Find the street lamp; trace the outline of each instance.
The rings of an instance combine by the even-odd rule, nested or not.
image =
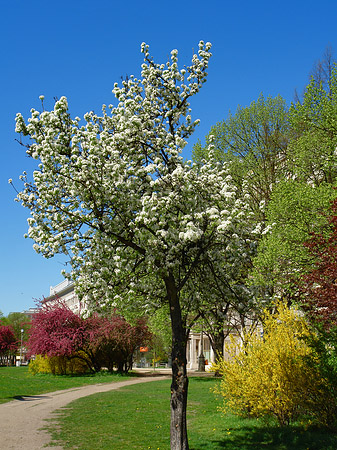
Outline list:
[[[200,354],[198,360],[198,371],[200,372],[204,372],[205,370],[205,366],[204,347],[203,330],[203,326],[201,327],[200,340]]]
[[[21,329],[21,339],[20,354],[20,367],[22,364],[22,353],[23,339],[23,335],[24,329]]]

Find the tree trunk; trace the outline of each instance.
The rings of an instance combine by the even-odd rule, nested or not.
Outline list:
[[[187,434],[186,412],[187,406],[188,381],[186,365],[186,346],[187,334],[181,316],[181,310],[176,287],[172,276],[165,280],[169,300],[172,332],[172,372],[171,395],[171,417],[170,430],[171,450],[189,450]]]
[[[211,337],[211,344],[215,357],[215,362],[224,357],[224,339],[225,341],[224,333],[219,332],[212,336]],[[219,371],[215,371],[214,374],[215,377],[220,377],[221,375]]]
[[[220,332],[212,336],[211,342],[212,348],[214,352],[215,357],[215,361],[216,361],[220,358],[223,358],[224,354],[224,334]]]

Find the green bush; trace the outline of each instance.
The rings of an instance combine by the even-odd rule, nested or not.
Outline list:
[[[315,414],[319,422],[330,429],[337,430],[337,330],[335,327],[328,330],[324,328],[321,324],[316,324],[315,332],[308,336],[307,342],[312,349],[315,357],[315,363],[320,377],[325,382],[321,384],[319,394],[315,400]]]

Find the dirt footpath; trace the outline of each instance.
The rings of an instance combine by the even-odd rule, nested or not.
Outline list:
[[[8,403],[0,404],[0,450],[7,450],[11,449],[20,450],[39,450],[45,448],[56,450],[63,450],[62,447],[53,446],[49,446],[50,440],[50,435],[44,430],[40,430],[46,425],[45,420],[53,418],[54,411],[65,406],[72,401],[82,397],[97,393],[109,391],[128,385],[142,383],[156,380],[158,377],[146,376],[145,377],[131,378],[125,381],[118,382],[114,382],[106,384],[92,385],[33,396],[21,397]]]

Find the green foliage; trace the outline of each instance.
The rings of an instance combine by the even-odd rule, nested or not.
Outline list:
[[[321,379],[324,379],[324,383],[320,387],[320,395],[315,398],[315,416],[321,424],[336,431],[337,429],[337,328],[326,329],[320,324],[316,324],[315,331],[308,336],[307,341],[313,352],[315,359],[315,363]]]
[[[289,118],[293,132],[293,136],[291,140],[287,154],[287,163],[290,171],[298,178],[306,182],[318,185],[323,182],[333,184],[336,182],[337,170],[337,154],[336,150],[337,142],[336,124],[337,108],[337,73],[335,67],[332,71],[328,92],[323,88],[322,84],[312,79],[305,92],[303,102],[292,106],[289,111]]]
[[[171,351],[172,339],[172,333],[170,325],[170,319],[169,312],[167,306],[163,306],[159,308],[149,317],[148,322],[149,328],[153,335],[151,342],[151,346],[156,356],[161,360],[167,361],[169,355]]]
[[[207,146],[210,142],[215,146],[217,159],[222,162],[238,158],[244,160],[246,157],[252,163],[257,163],[258,158],[276,151],[284,150],[286,142],[285,135],[288,129],[287,110],[285,101],[280,95],[274,98],[270,97],[265,98],[261,93],[257,101],[253,101],[248,107],[238,107],[234,116],[230,113],[227,120],[219,122],[211,128],[210,132],[206,137],[206,146],[202,147],[200,140],[193,150],[193,157],[195,161],[199,162],[210,157]]]
[[[218,123],[212,127],[206,138],[206,144],[204,148],[199,141],[193,149],[193,159],[199,163],[210,158],[210,143],[215,147],[212,151],[212,155],[220,162],[230,162],[230,173],[238,187],[242,188],[243,183],[251,198],[251,206],[256,213],[260,215],[260,204],[269,200],[273,186],[283,175],[283,170],[279,162],[285,153],[287,147],[289,128],[286,103],[282,96],[264,98],[262,93],[257,101],[252,102],[248,107],[239,107],[234,115],[230,114],[226,120]]]
[[[321,421],[316,409],[317,401],[321,401],[321,389],[325,382],[320,376],[313,351],[303,338],[310,336],[310,331],[303,317],[295,310],[290,309],[280,303],[277,307],[277,313],[266,312],[264,316],[264,336],[254,335],[247,339],[244,347],[238,348],[238,343],[234,341],[229,349],[231,357],[228,361],[222,361],[219,367],[214,368],[224,375],[218,392],[224,397],[224,411],[230,409],[237,414],[260,418],[275,417],[280,425],[284,425],[296,419],[303,414],[308,414],[309,420],[313,418]]]
[[[3,325],[10,325],[18,342],[22,341],[21,340],[21,330],[24,329],[22,337],[24,342],[26,342],[28,338],[28,332],[30,328],[30,324],[31,322],[30,318],[26,315],[22,313],[18,312],[13,312],[8,314],[5,318],[0,316],[2,321]]]
[[[266,212],[267,222],[272,228],[271,232],[261,243],[259,249],[259,255],[255,263],[255,279],[269,286],[273,285],[273,290],[282,295],[289,294],[293,295],[297,288],[297,278],[310,269],[313,260],[303,245],[309,238],[312,232],[319,234],[324,232],[331,203],[336,196],[335,190],[337,173],[337,129],[336,125],[337,109],[337,74],[334,68],[329,83],[329,91],[325,90],[320,83],[313,79],[306,89],[303,102],[292,105],[289,111],[289,121],[290,127],[289,142],[283,159],[281,163],[284,174],[283,181],[275,186]]]
[[[328,212],[336,193],[332,186],[325,183],[315,187],[297,180],[288,180],[280,183],[276,186],[266,212],[267,221],[271,227],[271,232],[267,234],[259,244],[258,255],[254,262],[254,273],[256,281],[273,287],[275,291],[282,292],[300,276],[306,268],[311,268],[312,259],[307,248],[303,244],[309,239],[311,232],[323,232],[328,223]]]

